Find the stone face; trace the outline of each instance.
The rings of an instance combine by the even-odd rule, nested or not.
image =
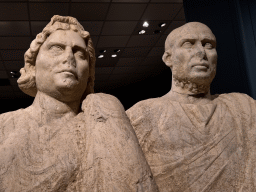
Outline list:
[[[172,69],[172,87],[169,93],[161,97],[141,101],[126,111],[138,138],[141,146],[160,191],[163,192],[207,192],[205,191],[218,192],[223,191],[227,192],[240,191],[252,192],[256,191],[255,171],[256,151],[256,101],[247,95],[239,93],[234,93],[215,95],[210,95],[210,84],[215,76],[217,60],[216,41],[214,36],[209,28],[203,24],[196,22],[192,22],[186,24],[170,33],[165,44],[165,52],[163,56],[163,61]]]
[[[93,94],[95,54],[89,33],[85,31],[75,18],[70,17],[54,16],[51,21],[30,45],[30,49],[25,54],[25,66],[21,70],[21,76],[18,82],[21,89],[26,93],[35,97],[33,104],[27,108],[5,113],[0,115],[0,192],[41,191],[54,191],[84,192],[101,191],[112,192],[116,191],[147,192],[159,191],[148,164],[139,145],[138,140],[122,105],[116,97],[101,93]]]

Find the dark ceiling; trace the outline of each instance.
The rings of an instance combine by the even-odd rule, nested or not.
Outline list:
[[[0,0],[0,94],[0,98],[31,98],[19,90],[17,83],[20,68],[24,66],[24,53],[28,49],[31,42],[50,20],[53,15],[72,16],[78,19],[85,29],[91,33],[97,56],[96,65],[96,69],[95,92],[105,91],[143,80],[161,73],[166,68],[161,58],[164,51],[164,42],[168,34],[175,28],[185,23],[185,19],[182,0],[57,0],[22,0],[18,1],[10,0],[6,1]],[[142,26],[145,21],[149,23],[148,27]],[[145,34],[138,34],[142,30],[146,30]],[[162,23],[167,23],[164,27],[158,26]],[[102,58],[97,58],[101,55],[105,56]],[[111,56],[116,54],[116,58]]]

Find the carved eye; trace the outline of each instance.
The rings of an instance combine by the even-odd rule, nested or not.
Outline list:
[[[85,58],[85,56],[83,52],[81,51],[76,51],[75,54],[76,55],[80,58],[84,60]]]
[[[208,49],[212,49],[213,47],[214,46],[210,43],[206,43],[205,42],[204,47]]]
[[[187,48],[192,48],[193,44],[194,43],[188,41],[183,43],[182,47]]]
[[[54,45],[50,47],[50,50],[54,52],[58,52],[63,51],[63,48],[61,46],[57,45]]]

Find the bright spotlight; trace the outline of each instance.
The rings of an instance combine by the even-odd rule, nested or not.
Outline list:
[[[148,27],[149,25],[149,24],[146,20],[143,24],[143,27]]]
[[[144,30],[142,30],[138,32],[140,33],[138,34],[143,34],[147,31]]]

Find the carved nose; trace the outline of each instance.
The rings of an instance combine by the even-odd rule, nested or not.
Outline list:
[[[197,49],[196,56],[202,59],[207,60],[207,58],[205,50],[202,45],[199,45]]]
[[[200,51],[196,53],[196,57],[206,60],[207,60],[207,57],[205,51]]]
[[[65,53],[65,57],[63,61],[63,64],[71,65],[75,67],[76,67],[76,63],[73,52],[72,53],[72,49],[68,48],[67,48]]]

